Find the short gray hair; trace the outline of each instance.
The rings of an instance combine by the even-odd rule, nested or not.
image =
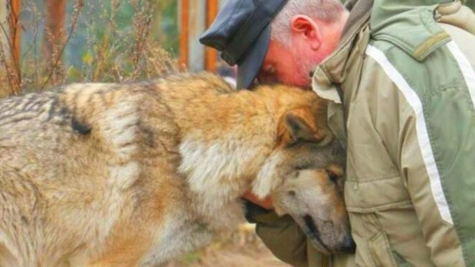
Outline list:
[[[305,15],[312,18],[327,22],[333,22],[338,20],[345,8],[340,0],[288,0],[287,4],[282,9],[273,20],[271,25],[272,29],[271,34],[271,39],[276,40],[283,44],[287,44],[290,39],[291,28],[290,21],[296,15]]]

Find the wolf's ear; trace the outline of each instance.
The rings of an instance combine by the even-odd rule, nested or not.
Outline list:
[[[293,111],[287,113],[284,118],[286,130],[291,143],[299,141],[314,142],[318,142],[322,140],[324,136],[323,131],[319,130],[314,124],[312,120],[314,119],[312,115],[309,110],[299,110]]]

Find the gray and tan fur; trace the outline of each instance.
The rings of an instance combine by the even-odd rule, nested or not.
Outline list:
[[[348,238],[347,219],[339,186],[326,183],[331,168],[341,169],[342,153],[325,126],[322,103],[313,93],[283,86],[261,87],[254,91],[235,92],[225,81],[211,74],[181,74],[153,81],[125,84],[73,84],[53,91],[0,100],[0,267],[16,266],[151,266],[205,245],[219,232],[231,230],[244,218],[240,196],[249,189],[262,197],[273,195],[280,213],[304,218],[313,217],[313,230],[319,231],[320,210],[325,210],[325,219],[335,223],[334,229],[317,234],[328,250],[340,250]],[[305,179],[314,181],[314,195],[304,194],[298,199],[299,192],[311,188]],[[292,200],[285,192],[293,186]],[[301,207],[288,208],[293,200]],[[300,146],[302,142],[313,145]]]

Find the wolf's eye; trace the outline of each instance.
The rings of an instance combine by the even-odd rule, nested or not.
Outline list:
[[[295,197],[296,193],[294,190],[290,190],[289,192],[288,190],[288,195],[289,195],[293,197]]]
[[[328,176],[328,178],[331,179],[329,180],[335,184],[339,183],[338,182],[338,176],[330,171],[327,170],[326,172]]]

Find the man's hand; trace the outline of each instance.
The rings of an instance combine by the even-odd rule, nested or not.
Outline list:
[[[255,204],[268,210],[273,210],[274,207],[273,206],[272,200],[270,196],[262,200],[260,199],[250,191],[248,191],[244,193],[243,198]]]

